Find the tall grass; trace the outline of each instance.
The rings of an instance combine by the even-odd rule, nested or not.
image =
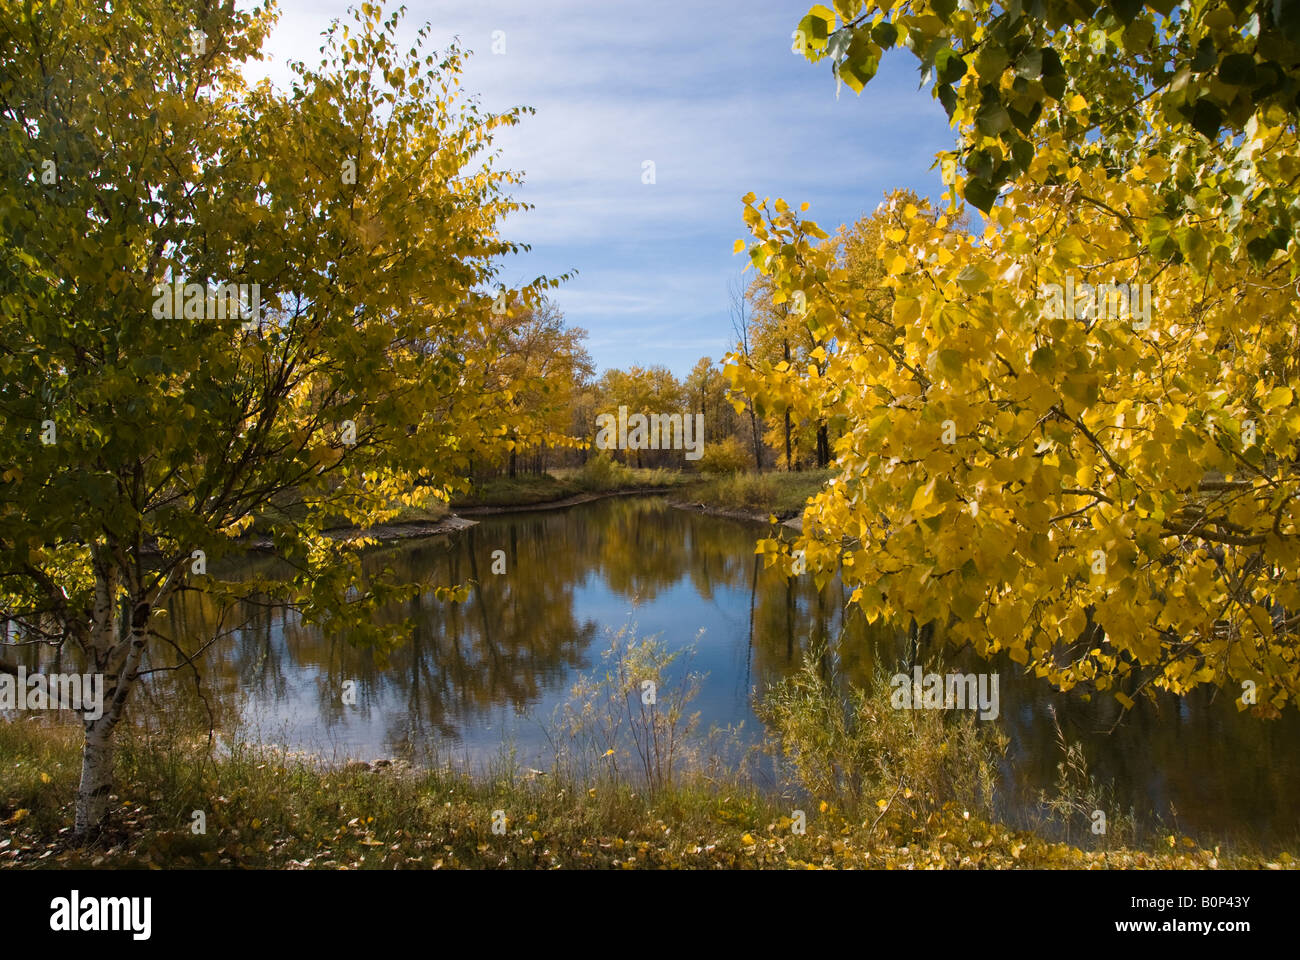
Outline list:
[[[993,817],[997,764],[1008,744],[997,728],[964,711],[903,710],[892,708],[888,672],[878,665],[869,689],[843,688],[834,674],[835,660],[822,651],[811,654],[797,673],[772,687],[758,706],[759,713],[772,730],[781,753],[792,763],[796,784],[814,796],[830,798],[853,816],[900,806],[923,818],[951,803],[971,815]]]
[[[808,498],[824,486],[831,475],[829,469],[798,472],[739,472],[719,475],[692,485],[689,495],[691,500],[709,505],[733,509],[772,513],[783,519],[800,515]]]
[[[627,781],[626,771],[629,761],[635,772],[635,779],[653,795],[671,790],[681,767],[695,762],[693,738],[698,726],[699,712],[691,713],[689,707],[698,694],[704,676],[692,671],[676,677],[674,665],[690,658],[690,650],[671,651],[657,638],[637,638],[632,624],[615,632],[599,666],[578,680],[561,710],[560,730],[567,736],[565,746],[556,750],[556,766],[571,774],[617,786]]]

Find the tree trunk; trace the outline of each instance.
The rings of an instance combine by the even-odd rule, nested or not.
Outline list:
[[[792,427],[790,413],[787,408],[784,417],[784,433],[786,462],[787,472],[792,471],[792,446],[791,439]],[[783,342],[783,353],[784,359],[788,365],[791,360],[791,353],[788,339]]]
[[[817,434],[817,447],[818,467],[823,468],[828,467],[830,463],[830,454],[829,445],[828,428],[827,423],[823,422],[819,424]]]
[[[92,561],[96,582],[92,624],[85,647],[91,669],[103,677],[101,715],[93,720],[85,720],[81,777],[75,801],[74,826],[75,836],[83,837],[101,828],[107,819],[109,798],[113,783],[113,732],[121,718],[129,695],[138,677],[153,607],[151,601],[140,594],[140,586],[132,581],[124,597],[120,597],[124,559],[107,546],[92,546]],[[129,624],[124,624],[121,614],[123,600],[131,613]]]
[[[147,636],[149,604],[134,605],[133,625],[127,639],[116,642],[110,651],[109,662],[117,667],[104,671],[103,714],[95,720],[86,722],[83,746],[82,773],[76,799],[74,828],[76,835],[83,836],[102,827],[107,819],[109,797],[113,782],[113,752],[112,735],[123,714],[127,699],[136,681]]]
[[[751,423],[751,430],[755,455],[756,471],[762,473],[762,457],[761,453],[762,445],[761,437],[758,430],[757,423],[757,419],[752,402],[749,402],[749,412]]]
[[[107,818],[109,798],[113,779],[113,746],[111,738],[115,724],[108,723],[105,716],[95,721],[85,723],[81,778],[76,797],[74,828],[76,835],[84,836],[102,827]]]
[[[785,453],[787,472],[792,471],[792,444],[791,439],[792,429],[791,418],[789,410],[787,409],[784,416],[784,427]]]

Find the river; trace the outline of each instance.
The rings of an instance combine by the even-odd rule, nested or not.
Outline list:
[[[271,607],[247,607],[229,637],[206,653],[205,682],[218,712],[261,739],[337,759],[435,755],[481,770],[510,749],[519,763],[544,767],[550,750],[547,729],[580,674],[597,666],[611,632],[627,626],[690,653],[690,669],[707,674],[694,704],[703,728],[740,728],[731,738],[742,745],[763,738],[753,710],[754,695],[799,667],[805,652],[824,642],[842,683],[867,683],[878,660],[893,669],[909,669],[910,644],[903,631],[842,614],[844,592],[837,581],[818,592],[806,576],[793,581],[762,567],[752,548],[765,526],[674,509],[661,498],[624,496],[564,509],[489,516],[461,534],[384,546],[367,560],[411,577],[475,582],[469,600],[459,605],[436,601],[431,591],[387,613],[414,623],[412,640],[382,659]],[[1053,712],[1069,739],[1081,743],[1091,772],[1146,829],[1261,844],[1292,843],[1300,832],[1300,717],[1293,709],[1278,721],[1261,721],[1237,712],[1230,696],[1201,695],[1141,704],[1116,727],[1118,708],[1108,696],[1090,703],[1050,691],[1008,659],[984,666],[963,659],[963,669],[999,672],[1000,719],[1010,744],[1001,774],[1001,815],[1010,823],[1030,825],[1041,812],[1037,793],[1053,785],[1061,758]],[[210,614],[187,599],[171,610],[180,635],[196,637],[211,633]],[[192,690],[192,681],[175,674],[173,680]],[[355,692],[355,703],[344,703],[343,689]]]

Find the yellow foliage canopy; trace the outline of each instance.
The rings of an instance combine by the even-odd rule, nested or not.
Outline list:
[[[1207,226],[1177,239],[1193,255],[1173,261],[1151,256],[1143,228],[1159,221],[1153,190],[1168,168],[1155,157],[1124,177],[1072,165],[1058,137],[1003,197],[980,237],[898,204],[880,212],[882,279],[869,287],[814,225],[747,199],[753,262],[782,296],[800,291],[827,357],[816,397],[793,386],[793,373],[734,362],[728,369],[736,387],[765,402],[816,403],[818,414],[844,417],[850,427],[836,445],[838,475],[807,506],[800,543],[810,570],[841,570],[866,616],[947,624],[947,637],[989,655],[1004,651],[1060,688],[1115,689],[1124,703],[1145,687],[1181,692],[1204,683],[1232,684],[1240,705],[1271,716],[1300,690],[1295,631],[1300,624],[1300,405],[1291,386],[1297,379],[1297,296],[1281,256],[1261,270]],[[1260,126],[1256,138],[1289,140],[1294,153],[1295,134]],[[881,290],[892,291],[892,308],[879,310]],[[775,563],[783,548],[769,542],[763,547]]]

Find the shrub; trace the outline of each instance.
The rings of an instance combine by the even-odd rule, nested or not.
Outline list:
[[[910,808],[922,819],[951,801],[974,813],[991,814],[997,757],[1005,750],[1006,740],[994,725],[963,712],[893,709],[888,671],[878,666],[870,689],[853,688],[843,693],[834,678],[824,678],[820,664],[835,659],[811,653],[800,671],[770,688],[756,712],[774,731],[782,753],[791,761],[798,784],[816,798],[829,800],[848,812],[875,809],[881,800]]]
[[[632,625],[625,626],[611,637],[610,646],[601,654],[601,665],[575,683],[568,701],[562,707],[561,726],[577,756],[567,758],[582,776],[603,775],[616,785],[624,776],[621,763],[630,759],[635,778],[654,795],[671,789],[680,767],[686,765],[700,714],[687,711],[698,694],[704,675],[673,669],[685,650],[672,651],[656,637],[638,638]],[[648,695],[646,683],[650,682],[654,697]],[[597,758],[595,771],[590,764],[591,758]]]
[[[630,485],[634,476],[631,469],[614,461],[607,451],[602,450],[590,458],[577,474],[577,483],[583,490],[594,491],[610,490]]]
[[[721,441],[705,444],[700,458],[696,463],[701,472],[710,474],[733,473],[745,469],[749,461],[748,454],[735,437],[727,437]]]

